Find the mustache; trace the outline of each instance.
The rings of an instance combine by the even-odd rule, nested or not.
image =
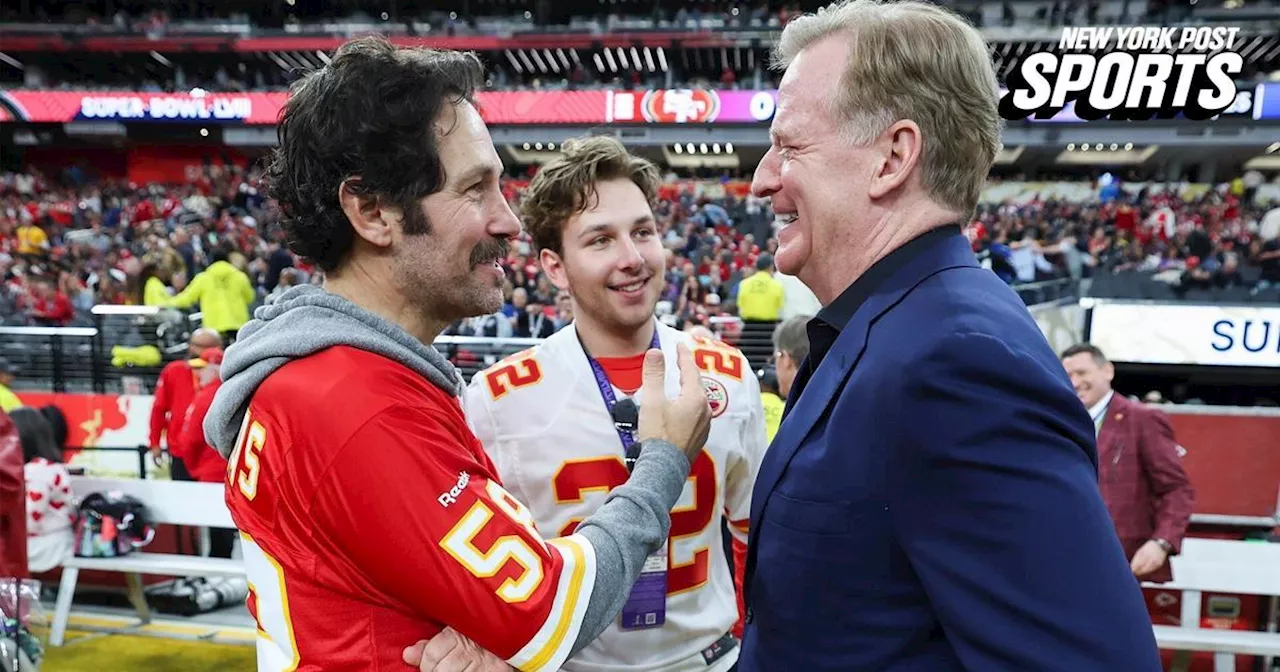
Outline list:
[[[504,238],[492,238],[478,244],[474,247],[469,260],[471,266],[474,266],[492,261],[496,259],[501,260],[506,258],[509,252],[510,244],[508,240]]]

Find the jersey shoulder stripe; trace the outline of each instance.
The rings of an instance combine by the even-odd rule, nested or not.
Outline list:
[[[570,536],[546,540],[547,544],[559,552],[563,560],[562,580],[557,588],[551,611],[551,615],[529,642],[507,661],[514,667],[525,672],[558,670],[567,658],[578,636],[578,631],[585,616],[588,601],[583,594],[584,585],[588,587],[594,583],[596,570],[594,550],[583,536],[575,534]]]

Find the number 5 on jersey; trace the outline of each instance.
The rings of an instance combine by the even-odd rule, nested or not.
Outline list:
[[[247,500],[252,501],[257,495],[261,469],[261,455],[267,443],[267,431],[262,424],[251,419],[250,414],[246,413],[242,428],[234,449],[228,461],[228,486],[238,487],[240,492]]]
[[[544,577],[542,561],[536,550],[523,538],[516,534],[503,535],[489,543],[486,551],[478,547],[477,540],[495,517],[495,509],[504,517],[527,531],[532,539],[539,540],[530,512],[495,482],[487,481],[484,489],[489,499],[479,498],[440,541],[441,547],[474,576],[481,579],[490,579],[514,562],[520,569],[517,575],[507,577],[497,589],[496,594],[507,603],[514,604],[526,601],[534,594]],[[498,530],[506,527],[500,524]]]

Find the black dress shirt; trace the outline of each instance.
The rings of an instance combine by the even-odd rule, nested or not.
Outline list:
[[[948,224],[925,232],[880,259],[846,289],[830,304],[825,307],[807,323],[807,333],[810,347],[808,355],[800,367],[788,397],[787,411],[793,405],[816,370],[845,327],[857,311],[880,285],[920,252],[945,238],[961,234],[959,224]]]

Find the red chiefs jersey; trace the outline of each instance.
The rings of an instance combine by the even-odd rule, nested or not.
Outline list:
[[[250,585],[249,607],[258,624],[258,669],[263,672],[282,670],[406,670],[401,650],[449,625],[520,670],[557,670],[570,653],[590,597],[595,575],[595,551],[580,534],[543,542],[527,509],[503,489],[488,458],[467,425],[458,400],[399,363],[355,348],[335,347],[285,365],[260,385],[251,402],[227,468],[227,501],[241,534]]]
[[[152,447],[160,446],[162,434],[166,437],[168,447],[174,453],[182,433],[183,422],[189,407],[196,394],[197,386],[196,373],[191,367],[188,360],[178,360],[168,364],[162,369],[155,388],[150,422],[149,443]]]
[[[181,426],[181,437],[176,443],[179,448],[170,450],[183,460],[188,472],[195,481],[218,483],[224,479],[227,469],[227,461],[212,447],[207,444],[203,430],[203,423],[222,381],[215,379],[196,393],[187,410]]]

